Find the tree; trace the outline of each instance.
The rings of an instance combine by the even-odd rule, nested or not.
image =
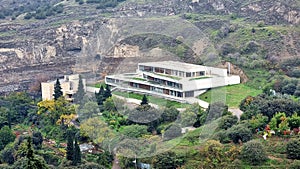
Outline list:
[[[230,114],[228,112],[228,106],[221,102],[214,102],[216,103],[211,103],[206,111],[206,121],[211,121],[216,119],[222,116]]]
[[[99,107],[97,103],[92,101],[88,101],[90,102],[85,103],[82,109],[79,110],[79,117],[82,121],[83,120],[94,117],[98,115],[99,115],[100,111]]]
[[[246,142],[250,140],[251,140],[252,136],[252,134],[251,130],[247,128],[248,127],[242,124],[239,124],[234,126],[229,129],[228,130],[228,135],[231,140],[235,143],[240,143],[240,141],[242,142]]]
[[[298,128],[300,127],[300,116],[297,115],[297,113],[295,113],[290,117],[288,119],[289,126],[291,129]]]
[[[295,86],[297,85],[295,85],[291,83],[287,85],[282,88],[282,92],[286,94],[293,95],[295,92],[297,87]]]
[[[68,129],[67,132],[67,141],[66,156],[67,160],[73,161],[74,155],[74,135],[72,130],[70,129]]]
[[[82,136],[92,138],[95,143],[99,144],[103,142],[106,139],[112,138],[114,135],[113,131],[108,127],[106,123],[102,121],[99,117],[96,117],[85,120],[80,126],[80,135]]]
[[[103,85],[101,85],[98,93],[96,92],[95,91],[95,96],[98,104],[99,106],[103,105],[104,99],[105,101],[104,95],[105,91]]]
[[[76,103],[82,105],[82,101],[84,97],[85,93],[83,82],[81,75],[79,75],[79,81],[77,91],[74,95],[73,98],[74,96],[74,103]]]
[[[168,126],[165,130],[165,131],[163,135],[164,140],[169,140],[173,139],[182,135],[182,131],[181,127],[177,124],[175,124]]]
[[[35,155],[31,145],[32,143],[30,136],[27,140],[26,151],[26,153],[25,157],[20,158],[19,160],[14,163],[13,168],[16,169],[47,169],[49,168],[46,163],[44,159],[42,157]]]
[[[161,115],[161,121],[164,122],[172,122],[176,120],[179,114],[179,111],[174,107],[169,107],[171,108],[166,108],[164,109],[162,114]]]
[[[295,159],[300,160],[300,140],[299,138],[297,139],[293,139],[288,142],[287,145],[286,152],[287,150],[287,157],[290,159]]]
[[[146,134],[149,134],[147,130],[149,128],[145,125],[138,125],[137,124],[133,125],[125,126],[121,131],[121,133],[129,137],[136,138],[140,137]]]
[[[238,118],[236,116],[232,115],[227,115],[223,117],[222,117],[219,123],[219,128],[224,129],[226,130],[230,128],[238,122]]]
[[[111,91],[109,85],[106,85],[104,94],[104,98],[105,100],[110,97],[112,96]]]
[[[74,151],[74,155],[72,163],[74,165],[78,165],[76,164],[81,163],[81,153],[80,148],[77,141],[77,139],[75,136]]]
[[[9,143],[14,141],[16,137],[14,133],[12,131],[8,126],[5,126],[1,128],[0,133],[0,150],[4,149],[5,146]]]
[[[1,151],[1,158],[4,162],[9,164],[13,164],[15,160],[14,153],[15,152],[13,144],[10,144],[8,145],[4,148],[5,149]]]
[[[221,163],[226,160],[226,158],[223,152],[224,146],[218,141],[212,140],[208,140],[205,144],[203,149],[201,152],[202,155],[206,158],[204,162],[204,168],[224,168],[219,165],[223,164]]]
[[[241,156],[244,161],[252,165],[259,165],[265,162],[268,158],[265,150],[262,144],[259,142],[255,140],[251,140],[243,145],[241,149]]]
[[[145,94],[144,94],[141,102],[140,105],[148,105],[148,100]]]
[[[154,168],[158,168],[171,169],[178,168],[181,164],[182,161],[178,158],[174,152],[169,151],[167,152],[166,152],[159,154],[158,155],[153,157],[153,164]]]
[[[32,135],[32,141],[35,147],[39,149],[42,147],[43,137],[41,133],[42,132],[36,131],[34,131]]]
[[[54,100],[56,100],[63,95],[63,93],[61,89],[62,89],[61,86],[60,81],[59,83],[59,79],[57,79],[55,84],[54,87],[54,92],[53,97],[54,95]]]
[[[180,123],[182,126],[183,127],[192,126],[197,120],[197,116],[194,112],[190,112],[186,111],[180,114]]]

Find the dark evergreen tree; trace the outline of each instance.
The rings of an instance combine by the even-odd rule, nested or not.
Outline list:
[[[99,106],[102,105],[103,105],[103,101],[105,100],[104,96],[105,92],[104,87],[101,85],[100,89],[98,93],[96,92],[95,94],[97,102]]]
[[[41,133],[41,132],[38,131],[34,131],[32,135],[32,141],[34,145],[35,148],[38,149],[42,148],[43,137]]]
[[[111,91],[109,85],[106,85],[104,95],[104,100],[106,100],[108,98],[112,96]]]
[[[148,105],[148,100],[145,94],[144,93],[142,100],[141,105]]]
[[[62,89],[61,86],[60,81],[59,83],[59,79],[57,79],[57,80],[54,87],[54,92],[53,97],[54,95],[54,100],[56,100],[63,95],[63,93],[61,89]]]
[[[77,141],[77,138],[75,137],[74,152],[73,162],[72,160],[73,165],[78,165],[76,164],[81,163],[81,153],[80,148]]]
[[[84,87],[81,75],[79,75],[79,82],[77,91],[74,95],[74,102],[78,104],[82,105],[82,101],[85,94]]]
[[[67,160],[73,161],[74,153],[74,137],[73,132],[69,129],[68,128],[66,135],[67,133],[67,145],[66,152],[67,150],[66,155]]]

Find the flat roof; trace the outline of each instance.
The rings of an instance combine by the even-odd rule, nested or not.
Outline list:
[[[140,63],[137,65],[142,65],[147,66],[156,67],[168,69],[181,71],[184,72],[189,72],[206,71],[207,69],[207,67],[206,66],[191,64],[182,62],[174,61],[163,61],[159,62],[150,62]]]

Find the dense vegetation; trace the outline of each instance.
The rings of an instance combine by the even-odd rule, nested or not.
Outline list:
[[[27,1],[21,2],[11,2],[11,4],[4,4],[0,12],[0,19],[4,19],[7,17],[14,19],[22,14],[25,14],[23,19],[29,19],[33,18],[38,19],[45,19],[49,16],[53,16],[55,15],[63,12],[63,5],[61,4],[56,4],[60,2],[59,0],[49,0],[51,1],[44,0],[40,0],[38,1],[31,1],[25,2]]]

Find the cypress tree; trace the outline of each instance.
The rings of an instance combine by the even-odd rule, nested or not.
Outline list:
[[[61,89],[62,89],[61,86],[60,81],[59,83],[59,79],[57,79],[54,87],[54,92],[53,97],[54,95],[54,100],[56,100],[63,95],[63,93]]]
[[[100,89],[98,93],[96,92],[95,94],[97,102],[99,106],[102,105],[103,105],[105,91],[103,86],[101,85]]]
[[[79,80],[77,92],[74,94],[74,102],[80,104],[81,104],[82,101],[85,94],[84,87],[81,75],[79,75]]]
[[[111,91],[109,85],[106,85],[106,86],[104,94],[104,100],[105,100],[110,97],[112,96]]]
[[[73,164],[74,165],[78,165],[76,164],[81,163],[81,153],[80,148],[77,141],[77,138],[75,137],[74,151]]]
[[[148,105],[148,100],[145,94],[144,93],[142,100],[141,105]]]
[[[67,160],[73,161],[74,153],[74,147],[73,134],[71,130],[69,129],[68,128],[66,135],[67,133],[67,146],[66,151],[67,149],[66,156]]]

